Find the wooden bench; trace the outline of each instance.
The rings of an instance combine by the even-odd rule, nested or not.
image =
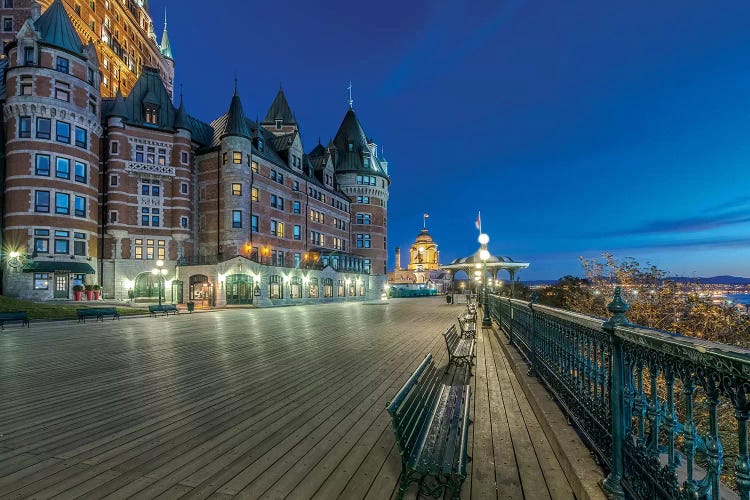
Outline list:
[[[78,322],[80,323],[82,320],[84,324],[87,317],[94,317],[96,321],[104,321],[104,316],[112,316],[113,320],[117,319],[118,321],[120,318],[119,314],[116,308],[112,307],[101,307],[99,308],[81,308],[77,309]]]
[[[461,336],[465,338],[476,338],[476,316],[474,315],[464,314],[466,315],[459,315],[457,318],[461,332]]]
[[[20,321],[23,327],[24,325],[30,328],[29,320],[26,311],[15,311],[13,312],[8,312],[0,313],[0,330],[4,330],[4,323],[14,321]]]
[[[443,334],[445,339],[449,357],[449,362],[446,368],[446,373],[451,364],[455,366],[469,366],[469,371],[471,370],[471,366],[474,355],[475,339],[471,338],[461,338],[458,333],[455,325],[451,325]]]
[[[161,312],[166,317],[170,312],[175,316],[178,312],[176,305],[170,304],[163,304],[161,305],[151,305],[148,307],[150,315],[155,317],[157,313]]]
[[[400,483],[397,498],[401,500],[411,482],[418,482],[420,495],[442,498],[447,488],[454,499],[459,499],[461,487],[466,475],[466,464],[471,459],[467,454],[470,402],[470,387],[465,385],[444,386],[441,382],[441,375],[435,366],[431,355],[428,355],[387,406],[387,410],[391,416],[393,429],[401,457],[402,467]]]

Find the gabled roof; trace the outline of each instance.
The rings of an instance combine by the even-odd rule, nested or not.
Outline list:
[[[115,99],[103,100],[102,107],[103,116],[114,116],[121,117],[128,124],[149,128],[159,129],[171,132],[179,126],[190,131],[192,136],[192,140],[201,145],[205,146],[210,145],[214,130],[207,124],[187,114],[182,104],[179,110],[175,108],[157,70],[153,68],[145,68],[127,98],[118,93]],[[147,123],[144,116],[144,102],[158,107],[157,124]]]
[[[297,125],[296,119],[290,107],[282,89],[280,88],[262,123],[265,124],[274,124],[277,119],[280,119],[284,125]]]
[[[296,132],[291,133],[279,136],[272,136],[271,142],[275,150],[278,152],[284,151],[290,148],[294,144],[294,140],[297,134]]]
[[[380,165],[376,157],[372,155],[369,147],[367,137],[353,109],[351,107],[347,112],[341,124],[333,142],[336,149],[334,167],[337,172],[354,171],[359,171],[372,173],[385,176],[387,175]],[[365,158],[368,158],[369,165],[366,165]]]
[[[54,0],[50,6],[34,23],[41,36],[41,40],[46,43],[77,55],[82,55],[84,52],[84,45],[75,30],[61,0]]]

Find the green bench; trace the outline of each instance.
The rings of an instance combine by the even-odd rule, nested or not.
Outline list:
[[[457,367],[462,366],[469,366],[469,371],[471,374],[471,366],[474,355],[475,343],[475,339],[471,338],[461,338],[457,331],[455,324],[449,327],[443,334],[446,344],[449,357],[449,362],[446,368],[446,373],[451,364]]]
[[[157,313],[161,312],[166,317],[170,312],[175,316],[178,312],[176,305],[170,304],[164,304],[162,305],[151,305],[148,307],[150,315],[155,317]]]
[[[14,312],[10,312],[0,313],[0,330],[4,330],[4,323],[14,321],[20,321],[23,327],[24,325],[30,328],[29,320],[26,311],[16,311]]]
[[[450,491],[453,499],[459,499],[462,484],[466,477],[466,464],[471,460],[467,452],[468,441],[470,401],[470,387],[466,385],[456,385],[446,386],[441,383],[441,375],[435,366],[431,355],[428,355],[387,406],[387,410],[391,417],[393,429],[401,457],[402,466],[401,477],[397,498],[401,500],[411,482],[418,482],[420,495],[443,498],[446,490]]]
[[[99,308],[81,308],[77,309],[78,323],[83,322],[84,324],[87,318],[94,317],[96,321],[104,321],[104,316],[112,316],[112,320],[119,320],[120,318],[116,308],[112,307],[101,307]]]

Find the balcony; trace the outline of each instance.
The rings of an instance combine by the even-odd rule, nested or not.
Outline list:
[[[750,415],[750,350],[629,324],[625,315],[629,306],[621,298],[619,287],[608,308],[614,317],[607,320],[495,295],[487,296],[489,313],[536,378],[546,387],[575,427],[578,433],[609,474],[601,486],[611,498],[750,498],[750,460],[748,456],[747,420]]]
[[[171,177],[175,177],[175,168],[167,165],[147,164],[147,163],[128,161],[125,170],[129,172],[146,174],[160,176]]]

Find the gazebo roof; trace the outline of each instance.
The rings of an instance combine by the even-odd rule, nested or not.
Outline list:
[[[501,256],[491,255],[486,263],[488,269],[496,270],[501,269],[515,270],[528,268],[530,264],[526,262],[517,262],[506,256]],[[479,250],[472,255],[455,259],[449,264],[441,267],[444,269],[448,269],[457,271],[471,269],[475,269],[478,264],[482,266],[483,262],[479,256]]]

